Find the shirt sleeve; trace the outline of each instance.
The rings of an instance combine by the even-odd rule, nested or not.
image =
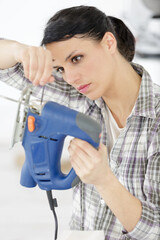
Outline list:
[[[138,239],[145,240],[159,240],[160,238],[160,211],[158,207],[151,203],[146,201],[142,201],[142,212],[141,217],[139,221],[136,226],[131,232],[124,234],[126,238],[124,239],[129,239],[140,240]]]
[[[22,90],[28,83],[29,82],[24,76],[22,65],[19,63],[16,64],[16,65],[10,68],[6,69],[0,69],[0,81],[1,81],[20,90]]]
[[[141,200],[142,208],[142,212],[141,217],[139,221],[135,227],[131,232],[124,234],[126,236],[132,239],[139,240],[139,239],[144,240],[159,240],[160,238],[160,129],[158,126],[158,129],[154,135],[154,136],[148,150],[148,157],[147,162],[148,160],[146,171],[143,187],[143,191],[145,196],[145,200]],[[159,125],[160,120],[159,118],[156,125]]]
[[[69,86],[65,86],[65,83],[62,83],[62,80],[58,79],[56,79],[56,81],[52,84],[46,84],[43,92],[43,86],[34,86],[32,89],[32,93],[35,98],[40,99],[42,98],[42,92],[44,93],[43,100],[44,101],[55,101],[61,104],[68,106],[69,102],[69,90],[70,90]],[[16,65],[10,68],[6,69],[0,69],[0,80],[10,86],[22,91],[27,85],[32,84],[26,77],[25,79],[23,67],[21,63],[17,63]]]
[[[63,79],[59,77],[54,75],[55,79],[54,83],[49,83],[44,86],[46,87],[40,86],[35,86],[32,90],[34,98],[35,97],[39,99],[41,99],[42,95],[42,90],[44,93],[43,100],[46,101],[54,101],[60,104],[62,104],[71,108],[76,109],[81,109],[81,104],[82,106],[85,101],[85,99],[83,95],[78,93],[73,87],[66,83]],[[6,69],[0,69],[0,81],[1,81],[17,89],[22,90],[29,84],[33,84],[26,78],[25,79],[23,67],[21,63],[17,63],[16,65],[10,68]]]

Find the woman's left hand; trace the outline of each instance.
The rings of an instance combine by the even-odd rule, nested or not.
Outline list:
[[[110,171],[111,171],[109,167],[108,162],[107,151],[106,146],[101,143],[100,142],[99,148],[98,150],[93,147],[92,145],[87,142],[80,139],[74,138],[70,143],[68,150],[70,155],[70,159],[72,166],[77,174],[83,182],[88,184],[92,184],[96,186],[100,186],[104,181]]]

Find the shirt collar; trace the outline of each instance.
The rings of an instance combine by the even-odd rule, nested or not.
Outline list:
[[[155,108],[154,88],[154,84],[152,81],[150,76],[146,70],[141,66],[137,64],[132,63],[132,67],[134,68],[136,72],[142,76],[142,79],[140,87],[139,94],[137,99],[133,110],[132,115],[139,116],[147,117],[150,118],[154,118],[156,117]]]
[[[95,100],[95,104],[101,109],[105,106],[105,103],[102,97],[99,98]]]
[[[133,63],[131,63],[132,66],[137,73],[142,76],[142,79],[140,87],[139,94],[134,107],[131,115],[140,116],[151,118],[155,118],[156,116],[155,109],[154,90],[154,83],[153,83],[149,74],[141,65]],[[104,100],[101,98],[97,98],[99,99],[95,100],[95,103],[101,110],[104,106]],[[93,105],[93,102],[92,103]]]

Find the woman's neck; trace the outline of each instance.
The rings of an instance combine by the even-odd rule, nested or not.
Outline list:
[[[139,90],[141,82],[141,78],[132,67],[129,63],[124,60],[119,62],[116,67],[117,70],[114,77],[113,82],[113,86],[110,91],[106,96],[103,96],[103,98],[109,108],[119,127],[123,127],[126,125],[126,121],[132,110],[134,106],[139,93]]]

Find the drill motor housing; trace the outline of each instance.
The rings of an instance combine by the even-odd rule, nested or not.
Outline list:
[[[44,106],[40,115],[38,113],[34,113],[31,109],[29,109],[26,120],[26,124],[24,132],[22,144],[24,148],[25,152],[25,161],[22,169],[20,182],[22,186],[29,187],[34,187],[38,184],[41,189],[49,191],[54,189],[57,190],[63,190],[71,188],[78,184],[80,180],[76,174],[73,167],[68,174],[62,173],[61,168],[61,156],[63,148],[64,142],[66,136],[70,136],[84,140],[91,144],[93,147],[98,148],[100,140],[101,128],[99,124],[94,120],[88,116],[84,114],[54,102],[48,101]]]

